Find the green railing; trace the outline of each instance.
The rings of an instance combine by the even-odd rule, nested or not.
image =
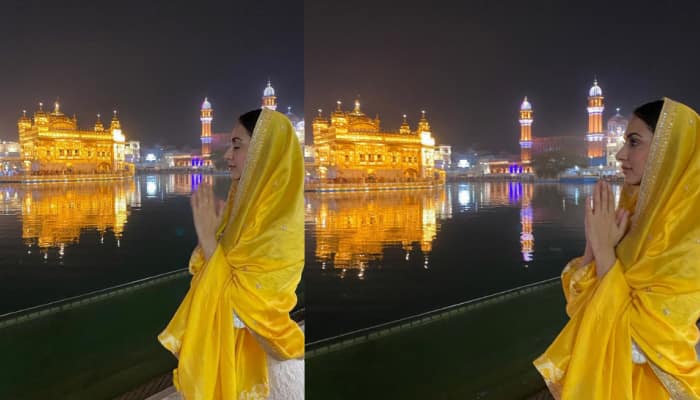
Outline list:
[[[307,399],[363,399],[367,398],[408,399],[522,399],[541,391],[545,385],[532,365],[532,360],[542,353],[565,323],[564,302],[558,278],[476,299],[419,315],[307,344],[306,361],[306,377]]]
[[[180,270],[143,280],[0,316],[0,354],[4,355],[0,369],[0,399],[112,399],[174,368],[176,359],[157,343],[157,335],[165,326],[188,289],[190,277],[187,270]]]
[[[0,368],[0,399],[83,399],[90,400],[113,399],[161,377],[176,366],[176,359],[158,343],[157,336],[167,324],[189,287],[191,277],[186,268],[169,273],[0,316],[0,353],[2,357]],[[299,305],[303,304],[303,292],[299,292]]]

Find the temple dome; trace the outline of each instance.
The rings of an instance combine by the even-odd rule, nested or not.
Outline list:
[[[272,82],[268,81],[267,86],[264,90],[264,91],[263,95],[267,97],[268,96],[275,96],[275,92],[273,86],[272,88],[271,83]]]
[[[532,110],[532,106],[530,102],[528,100],[526,95],[521,105],[520,109],[524,111],[531,110]]]
[[[602,90],[598,85],[597,79],[595,80],[594,81],[594,85],[590,88],[589,93],[589,97],[593,97],[602,96],[603,94]]]

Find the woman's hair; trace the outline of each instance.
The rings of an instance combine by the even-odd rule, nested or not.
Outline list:
[[[263,109],[257,109],[245,113],[238,117],[238,122],[246,128],[251,137],[252,137],[256,123]]]
[[[655,130],[664,103],[663,99],[647,103],[637,108],[633,111],[633,115],[644,121],[653,133]]]

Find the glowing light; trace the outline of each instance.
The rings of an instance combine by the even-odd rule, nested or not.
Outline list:
[[[151,162],[157,161],[156,160],[156,156],[152,153],[150,153],[146,155],[146,161]]]
[[[150,181],[146,183],[146,191],[148,196],[155,196],[157,192],[157,187],[156,182],[152,182]]]

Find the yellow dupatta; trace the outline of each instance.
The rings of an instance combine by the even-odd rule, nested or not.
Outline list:
[[[616,263],[602,279],[596,279],[595,262],[580,266],[580,259],[573,259],[561,274],[570,320],[547,350],[534,363],[556,399],[669,399],[700,399],[700,363],[695,348],[700,335],[696,326],[700,312],[700,116],[683,104],[665,98],[638,193],[632,186],[624,186],[619,206],[634,210],[631,228],[616,249]],[[632,361],[632,340],[647,358],[647,363],[635,365]]]
[[[178,358],[178,366],[173,375],[174,384],[186,400],[241,399],[265,399],[269,393],[266,353],[250,330],[280,359],[302,358],[304,353],[304,334],[288,314],[297,302],[295,293],[304,265],[304,247],[303,192],[304,170],[302,152],[297,138],[289,120],[283,114],[263,108],[254,130],[247,156],[246,166],[238,184],[232,185],[219,234],[219,244],[211,258],[205,264],[200,250],[196,249],[190,261],[190,271],[194,274],[189,290],[169,324],[157,339]],[[234,328],[233,311],[248,328]]]

